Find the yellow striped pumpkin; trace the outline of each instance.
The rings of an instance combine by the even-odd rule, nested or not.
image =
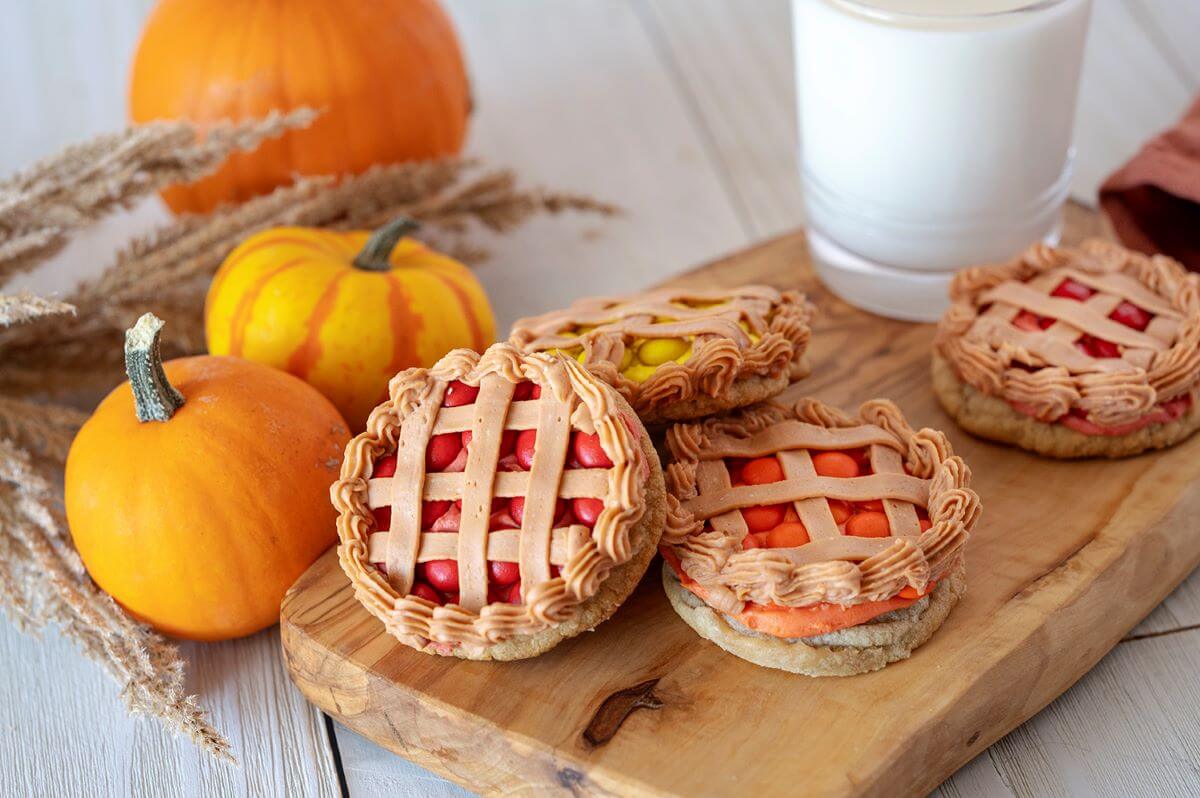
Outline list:
[[[241,243],[225,260],[210,286],[204,312],[209,353],[241,357],[276,367],[308,381],[335,404],[353,429],[362,429],[370,410],[386,396],[388,380],[399,371],[413,366],[430,366],[452,348],[466,347],[481,351],[494,341],[494,316],[482,287],[468,267],[405,236],[416,224],[401,218],[375,232],[340,232],[287,226],[260,232]]]

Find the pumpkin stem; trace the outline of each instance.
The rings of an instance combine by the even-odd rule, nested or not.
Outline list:
[[[124,349],[126,370],[133,393],[137,417],[140,422],[169,420],[184,403],[184,396],[169,383],[164,371],[159,341],[164,322],[152,313],[146,313],[126,332]]]
[[[353,262],[355,267],[366,270],[387,272],[392,268],[388,258],[401,238],[420,228],[420,223],[409,217],[402,216],[394,219],[372,233],[366,244]]]

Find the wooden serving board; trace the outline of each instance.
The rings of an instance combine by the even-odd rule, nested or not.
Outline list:
[[[358,733],[479,793],[641,795],[915,794],[927,791],[1071,686],[1200,562],[1200,436],[1171,450],[1116,462],[1055,462],[969,437],[945,416],[931,394],[927,373],[933,326],[886,321],[855,310],[830,296],[813,278],[801,231],[700,268],[678,282],[714,287],[756,282],[805,288],[820,306],[812,346],[813,375],[788,390],[851,407],[876,395],[894,399],[914,424],[943,428],[972,468],[985,513],[967,549],[968,592],[944,625],[912,658],[870,675],[816,680],[753,666],[700,639],[674,614],[661,591],[657,560],[637,591],[610,621],[538,658],[516,663],[476,663],[423,655],[394,642],[356,602],[331,550],[291,588],[282,606],[282,641],[290,674],[308,698]],[[1075,209],[1066,238],[1078,238],[1098,223]]]

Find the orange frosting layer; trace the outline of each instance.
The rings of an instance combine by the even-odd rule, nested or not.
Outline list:
[[[846,606],[829,603],[823,603],[802,607],[788,607],[747,603],[740,612],[728,614],[736,621],[746,627],[762,633],[782,638],[798,638],[815,636],[863,624],[883,614],[910,606],[931,590],[934,583],[930,583],[924,593],[908,598],[898,596],[890,599]],[[708,592],[683,571],[678,558],[667,546],[661,546],[660,550],[664,559],[673,569],[684,587],[708,604]]]

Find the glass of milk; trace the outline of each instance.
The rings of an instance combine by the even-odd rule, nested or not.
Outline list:
[[[1055,241],[1072,171],[1072,124],[1091,0],[793,0],[802,177],[810,246],[819,275],[831,290],[859,307],[891,317],[927,321],[938,319],[947,304],[946,287],[956,268],[1008,259],[1036,240]]]

